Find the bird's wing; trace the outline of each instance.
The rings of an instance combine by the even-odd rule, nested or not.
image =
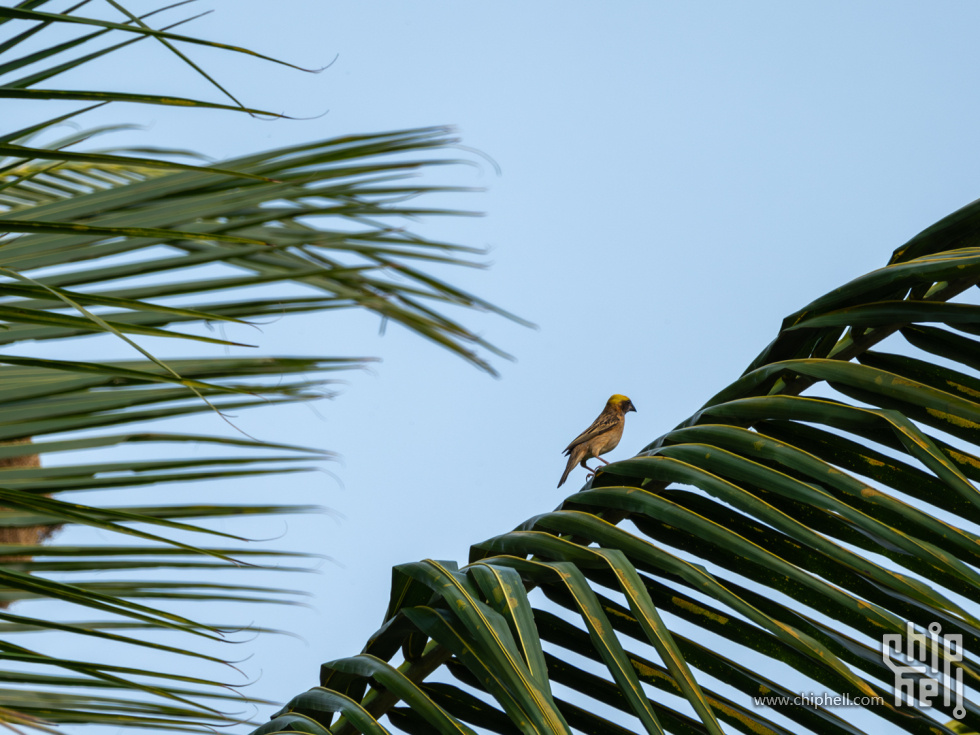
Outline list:
[[[621,419],[614,412],[603,412],[586,430],[572,441],[564,451],[563,454],[568,455],[574,446],[587,442],[596,437],[616,427]]]

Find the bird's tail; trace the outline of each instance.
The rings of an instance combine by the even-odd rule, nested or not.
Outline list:
[[[571,471],[574,467],[576,463],[570,458],[568,463],[558,484],[559,489],[563,485]]]

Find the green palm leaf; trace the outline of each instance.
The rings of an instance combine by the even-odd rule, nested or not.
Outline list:
[[[634,458],[611,464],[557,510],[473,547],[469,567],[443,567],[467,595],[448,594],[447,579],[414,573],[407,584],[404,569],[428,569],[432,562],[397,568],[387,622],[364,648],[415,684],[376,689],[375,668],[325,664],[320,686],[360,703],[358,722],[294,700],[260,732],[290,729],[291,718],[301,714],[337,735],[384,723],[407,732],[430,732],[447,712],[457,725],[505,733],[540,733],[544,707],[520,706],[518,680],[508,681],[509,671],[525,672],[521,681],[557,711],[554,732],[722,732],[767,733],[855,733],[863,731],[825,705],[793,703],[799,692],[819,690],[864,702],[868,712],[906,733],[974,732],[980,724],[980,703],[970,698],[980,682],[980,574],[980,509],[980,382],[979,307],[967,291],[980,283],[979,201],[937,223],[895,252],[890,264],[827,294],[785,320],[779,334],[742,376]],[[920,632],[937,623],[943,634],[962,635],[963,656],[932,642],[938,661],[966,683],[966,698],[933,699],[941,724],[922,702],[895,701],[895,673],[882,656],[883,635],[906,637],[909,623]],[[504,620],[476,624],[472,611],[491,608]],[[551,696],[555,683],[575,695],[571,700]]]
[[[503,354],[448,313],[460,307],[510,315],[432,275],[431,266],[479,266],[480,250],[424,238],[404,230],[404,219],[470,213],[424,206],[425,195],[462,190],[416,181],[425,169],[458,162],[444,154],[457,141],[449,129],[433,128],[349,136],[257,153],[213,164],[187,152],[155,148],[90,150],[89,140],[125,128],[115,124],[54,139],[55,127],[106,103],[121,102],[271,114],[243,104],[185,52],[201,46],[280,63],[247,49],[174,32],[193,17],[180,17],[182,3],[136,16],[114,1],[118,22],[86,15],[86,0],[64,10],[45,0],[27,0],[0,10],[0,96],[11,109],[19,101],[83,101],[88,106],[0,133],[0,453],[0,723],[16,729],[79,723],[196,731],[239,722],[250,701],[214,675],[188,676],[189,664],[223,664],[224,658],[199,645],[233,639],[241,625],[196,620],[181,604],[198,600],[245,602],[295,602],[300,591],[249,581],[251,570],[309,571],[310,556],[244,545],[241,535],[208,522],[242,516],[316,512],[308,505],[213,502],[203,491],[192,504],[141,504],[127,494],[114,503],[90,502],[87,491],[133,491],[145,486],[236,479],[315,469],[330,452],[258,439],[153,431],[147,422],[206,411],[220,412],[321,398],[337,371],[363,367],[369,358],[232,356],[161,360],[140,344],[144,336],[228,347],[243,343],[201,333],[214,322],[242,325],[287,314],[354,308],[370,310],[383,322],[395,322],[491,373],[490,356]],[[143,40],[161,44],[225,98],[217,101],[167,94],[114,91],[104,78],[91,89],[53,89],[59,75]],[[71,658],[72,645],[36,649],[22,642],[39,632],[73,640],[93,639],[117,656],[152,651],[157,663],[144,668]],[[440,711],[427,695],[381,663],[360,662],[382,680],[433,714]],[[102,544],[48,543],[50,534],[68,523],[100,530]],[[98,339],[120,340],[140,353],[137,360],[99,360]],[[17,603],[42,599],[61,604],[55,617],[33,617]],[[112,453],[128,445],[153,450],[152,459],[127,459]],[[328,694],[335,706],[356,719],[356,705]],[[32,344],[57,344],[57,359]],[[187,458],[191,443],[211,451]]]

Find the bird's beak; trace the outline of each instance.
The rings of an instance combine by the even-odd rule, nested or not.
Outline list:
[[[636,412],[636,409],[634,405],[633,405],[631,401],[628,405],[627,412]]]

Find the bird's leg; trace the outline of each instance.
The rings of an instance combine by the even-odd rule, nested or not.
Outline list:
[[[582,466],[589,472],[586,478],[588,480],[595,476],[602,468],[597,466],[594,470],[586,465],[583,460]],[[610,462],[600,457],[593,457],[597,460],[608,466]]]

